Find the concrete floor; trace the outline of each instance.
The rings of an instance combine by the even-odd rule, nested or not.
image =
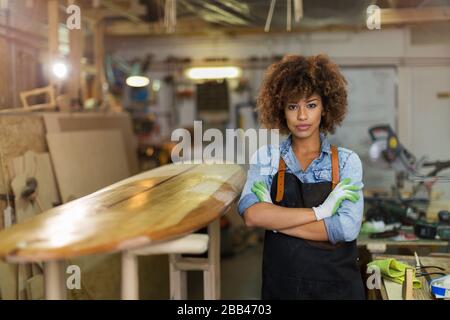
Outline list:
[[[240,299],[256,300],[260,299],[261,281],[262,249],[262,244],[259,243],[253,246],[250,246],[235,255],[221,258],[221,299],[228,300],[242,300]],[[193,271],[188,273],[188,299],[203,299],[203,281],[202,272]]]

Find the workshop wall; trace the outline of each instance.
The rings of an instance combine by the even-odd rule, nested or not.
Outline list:
[[[440,35],[424,37],[425,30],[419,27],[390,29],[380,32],[376,30],[364,32],[342,32],[303,34],[296,33],[285,34],[252,35],[228,37],[207,37],[134,39],[110,38],[108,45],[111,51],[123,57],[131,58],[149,54],[153,55],[155,61],[164,61],[168,56],[188,57],[195,61],[215,57],[226,57],[230,59],[244,59],[250,57],[270,57],[287,53],[310,55],[325,52],[342,66],[352,68],[363,69],[370,73],[370,69],[390,67],[394,69],[394,87],[390,93],[395,96],[393,123],[401,141],[417,158],[425,155],[431,160],[443,160],[450,159],[450,148],[445,148],[439,143],[429,143],[438,137],[440,141],[448,141],[450,137],[450,126],[442,122],[449,120],[449,99],[439,99],[436,94],[441,91],[448,91],[450,87],[450,42],[441,41]],[[253,97],[257,93],[265,68],[264,63],[260,68],[243,69],[244,77],[248,77]],[[192,103],[183,105],[181,118],[185,120],[195,118],[195,107]],[[160,70],[150,71],[152,78],[163,79],[166,74]],[[373,113],[367,113],[365,119],[363,114],[359,115],[359,120],[368,123],[373,119]],[[162,95],[159,108],[164,109],[170,104],[170,98],[165,99]],[[450,193],[442,183],[434,188],[439,192]],[[393,179],[388,173],[381,184],[391,184]],[[230,123],[235,124],[235,112],[230,108]],[[369,185],[377,185],[378,181],[367,181]],[[368,102],[375,106],[377,102]]]
[[[8,12],[0,15],[0,109],[16,107],[20,107],[19,92],[36,88],[40,86],[42,77],[41,73],[40,62],[43,58],[43,53],[46,49],[47,34],[46,19],[47,19],[46,4],[46,0],[37,0],[33,2],[23,1],[11,1],[7,2]]]

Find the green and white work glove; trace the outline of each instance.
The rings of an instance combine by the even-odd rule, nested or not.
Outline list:
[[[349,200],[354,203],[359,200],[358,192],[362,189],[360,186],[352,185],[350,178],[346,178],[339,183],[328,196],[324,203],[317,207],[312,208],[315,214],[317,221],[321,220],[334,214],[340,206],[343,200]]]
[[[265,183],[261,181],[259,181],[254,183],[251,189],[252,192],[256,195],[260,202],[267,202],[272,204],[274,202],[272,202],[270,194],[267,188]],[[271,230],[275,233],[277,233],[277,231],[275,230]]]
[[[261,181],[259,181],[254,183],[251,189],[252,192],[256,195],[260,202],[264,202],[273,203],[269,192],[267,188],[265,183]]]

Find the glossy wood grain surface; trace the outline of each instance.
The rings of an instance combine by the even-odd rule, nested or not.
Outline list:
[[[0,233],[0,258],[13,262],[41,261],[116,251],[136,247],[158,241],[166,240],[188,234],[205,226],[222,215],[238,197],[245,181],[245,174],[240,166],[231,164],[215,165],[200,164],[202,165],[167,165],[127,179],[89,195],[52,209]]]

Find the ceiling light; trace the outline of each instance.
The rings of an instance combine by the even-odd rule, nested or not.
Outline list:
[[[238,78],[242,72],[241,68],[235,67],[198,67],[196,68],[191,68],[186,71],[186,76],[191,79],[195,80],[208,79],[215,79]]]
[[[52,71],[55,77],[62,80],[62,79],[66,79],[68,74],[68,67],[66,63],[59,61],[57,62],[55,62],[52,66]]]
[[[147,77],[143,76],[131,76],[126,79],[126,81],[127,85],[131,87],[144,87],[149,85],[150,81],[151,80]]]

